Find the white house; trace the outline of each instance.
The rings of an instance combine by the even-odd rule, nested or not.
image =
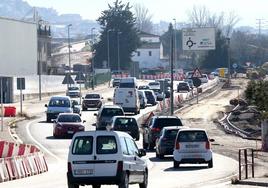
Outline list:
[[[142,42],[142,46],[136,50],[133,54],[132,60],[138,62],[139,62],[139,68],[142,69],[162,68],[163,68],[169,65],[168,64],[166,61],[162,60],[163,54],[163,47],[161,42],[160,41],[160,36],[143,32],[142,31],[139,35],[140,39]]]

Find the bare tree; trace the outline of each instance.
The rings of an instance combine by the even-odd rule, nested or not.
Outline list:
[[[210,16],[210,12],[209,11],[205,6],[201,7],[194,6],[192,11],[188,13],[190,23],[191,22],[194,28],[195,27],[204,27],[208,25],[208,20]]]
[[[137,4],[134,7],[134,13],[136,17],[136,26],[138,30],[150,33],[153,31],[153,24],[151,20],[152,20],[152,16],[149,12],[148,8],[144,7],[143,5]]]
[[[229,13],[224,25],[225,26],[224,28],[225,36],[230,37],[234,27],[240,20],[240,19],[236,13],[234,12],[229,12]]]

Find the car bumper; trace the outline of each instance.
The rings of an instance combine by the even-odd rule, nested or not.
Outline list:
[[[212,158],[212,152],[210,151],[202,153],[185,153],[179,152],[175,150],[173,153],[174,159],[176,161],[183,163],[204,163],[210,161]]]
[[[55,134],[58,136],[64,136],[73,135],[77,132],[80,132],[86,130],[84,129],[72,129],[74,130],[63,129],[55,128]]]

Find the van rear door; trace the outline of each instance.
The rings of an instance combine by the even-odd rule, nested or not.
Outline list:
[[[95,175],[94,153],[94,135],[88,135],[84,136],[79,136],[75,137],[72,145],[70,158],[72,169],[72,173],[74,177],[94,177]]]
[[[119,151],[118,142],[116,138],[113,134],[103,134],[103,132],[99,134],[97,132],[96,135],[95,164],[95,175],[96,177],[107,176],[116,176],[117,172],[118,157],[121,155],[118,155]]]

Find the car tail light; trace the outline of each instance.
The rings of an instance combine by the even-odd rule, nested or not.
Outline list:
[[[179,142],[176,142],[175,145],[175,149],[178,150],[180,149],[180,145]]]
[[[122,172],[123,170],[123,161],[118,161],[117,170],[117,172]]]
[[[84,130],[84,126],[79,126],[79,130]]]
[[[210,142],[208,140],[206,143],[206,149],[210,149]]]
[[[154,132],[160,132],[161,131],[160,128],[152,128],[151,131]]]
[[[71,162],[68,162],[68,173],[72,173],[72,169]]]

